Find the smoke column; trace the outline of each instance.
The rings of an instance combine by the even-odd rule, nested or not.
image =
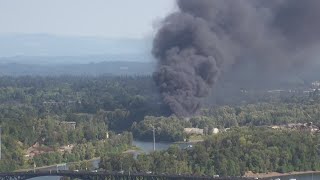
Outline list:
[[[253,77],[259,81],[267,79],[277,81],[271,77],[289,72],[295,72],[311,59],[310,55],[319,50],[320,34],[320,0],[268,0],[264,1],[250,0],[177,0],[179,11],[169,15],[162,23],[154,40],[152,53],[157,60],[157,67],[153,77],[162,95],[165,102],[177,116],[186,117],[196,114],[201,106],[201,100],[206,97],[216,82],[226,76],[230,76],[238,80],[248,80],[247,77]],[[254,79],[248,82],[255,83]]]

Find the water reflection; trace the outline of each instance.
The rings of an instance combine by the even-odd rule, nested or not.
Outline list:
[[[153,150],[153,142],[149,142],[137,141],[133,141],[133,145],[137,147],[143,151],[143,152],[148,153],[152,152]],[[155,146],[156,150],[165,150],[169,148],[173,143],[161,143],[157,142],[156,144],[155,142]]]

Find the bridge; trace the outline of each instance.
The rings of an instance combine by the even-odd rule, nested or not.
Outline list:
[[[37,177],[48,176],[57,176],[68,177],[71,179],[94,180],[207,180],[211,179],[218,180],[247,180],[251,178],[235,177],[229,177],[221,178],[217,177],[217,178],[206,176],[202,176],[180,175],[154,174],[140,173],[124,173],[110,172],[100,171],[96,172],[86,171],[73,171],[63,170],[61,171],[56,171],[24,172],[20,172],[0,173],[0,180],[24,180]]]

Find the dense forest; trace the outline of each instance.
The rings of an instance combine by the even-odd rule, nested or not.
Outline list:
[[[256,91],[239,89],[239,92],[226,95],[226,103],[213,96],[207,98],[204,103],[205,105],[199,113],[186,119],[172,115],[170,109],[163,103],[151,76],[69,76],[51,77],[25,76],[15,77],[1,76],[0,81],[0,123],[2,131],[2,160],[0,164],[0,171],[9,171],[31,167],[35,164],[39,166],[65,162],[71,162],[85,160],[107,154],[102,161],[101,167],[115,169],[108,164],[120,152],[128,148],[133,138],[147,141],[152,140],[152,129],[155,127],[156,141],[182,141],[189,138],[183,131],[185,127],[197,127],[205,130],[204,134],[208,138],[204,143],[210,142],[212,147],[225,149],[225,143],[219,141],[231,139],[233,135],[255,136],[260,131],[252,127],[266,128],[273,125],[285,125],[289,123],[304,123],[311,122],[315,125],[320,125],[320,94],[318,89],[305,93],[301,85],[295,90],[276,92],[265,90]],[[195,159],[186,157],[192,156],[188,150],[180,150],[186,159],[179,159],[179,163],[185,163],[184,169],[176,172],[208,174],[217,173],[224,175],[238,175],[249,170],[257,172],[272,171],[277,171],[281,172],[295,170],[290,162],[284,165],[277,161],[276,168],[262,166],[260,161],[255,164],[246,160],[240,161],[247,163],[244,169],[238,169],[238,161],[228,159],[226,163],[234,164],[235,169],[225,172],[217,165],[223,160],[219,159],[203,164],[197,164]],[[295,132],[280,132],[273,130],[263,130],[264,136],[280,136],[294,144],[299,141],[291,138],[301,136]],[[49,149],[50,153],[37,154],[32,157],[26,157],[28,149],[36,145],[44,149]],[[164,151],[148,155],[141,155],[132,162],[137,163],[143,160],[151,164],[156,162],[149,162],[151,156],[167,156]],[[165,165],[156,163],[155,167],[149,167],[144,164],[128,166],[138,171],[146,170],[155,171],[151,168],[158,168]],[[210,149],[202,143],[196,146],[193,150],[205,146],[205,151],[212,157],[219,149]],[[212,136],[211,131],[214,127],[222,131],[228,128],[233,130],[229,133],[220,133],[216,136]],[[73,145],[73,149],[68,152],[58,152],[59,147]],[[299,166],[298,170],[319,168],[317,164]],[[265,143],[263,139],[251,139],[255,143]],[[305,164],[309,160],[299,157],[299,163]],[[271,139],[270,146],[279,148],[277,143]],[[70,129],[66,124],[70,122],[75,123],[75,127]],[[293,154],[295,146],[287,146],[288,150]],[[318,136],[307,134],[304,136],[311,136],[316,141]],[[117,140],[119,132],[124,139]],[[252,145],[250,152],[259,147]],[[231,142],[237,148],[236,140]],[[244,153],[251,158],[252,154]],[[132,158],[129,154],[124,158]],[[243,128],[248,126],[254,129]],[[228,153],[221,155],[227,157]],[[219,147],[214,146],[221,143]],[[310,88],[305,84],[306,89]],[[308,140],[301,143],[308,143]],[[162,172],[167,170],[158,170]]]
[[[234,128],[229,131],[214,135],[208,136],[205,141],[196,145],[192,148],[182,149],[176,146],[171,147],[165,151],[158,151],[148,154],[141,154],[135,159],[131,154],[108,154],[102,157],[100,167],[109,170],[120,170],[121,167],[124,171],[138,172],[144,172],[151,171],[155,173],[190,174],[203,175],[208,175],[212,176],[216,174],[223,176],[242,176],[248,171],[252,171],[256,173],[301,171],[312,170],[320,170],[320,140],[318,134],[314,135],[309,133],[296,131],[286,130],[277,131],[267,128],[252,127],[250,128]]]
[[[0,77],[0,123],[2,130],[2,160],[0,164],[0,170],[5,171],[19,169],[33,166],[34,161],[39,166],[62,162],[69,162],[97,157],[102,153],[97,152],[89,156],[77,155],[79,149],[95,149],[102,152],[109,149],[103,150],[99,142],[105,140],[109,134],[112,138],[112,132],[118,133],[130,129],[132,122],[142,120],[145,115],[151,115],[155,116],[168,113],[161,103],[153,86],[150,77],[110,77],[106,76],[96,77],[75,77],[71,76],[51,77]],[[60,146],[64,146],[72,144],[75,146],[71,155],[65,155],[57,153],[50,153],[37,155],[31,160],[25,157],[28,148],[36,144],[49,151],[56,151]],[[66,122],[76,122],[76,127],[72,129],[66,125]],[[119,145],[123,144],[130,145],[127,141],[118,141]]]

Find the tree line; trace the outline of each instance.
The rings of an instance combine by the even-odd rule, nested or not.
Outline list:
[[[2,129],[2,165],[0,162],[0,171],[14,170],[31,164],[24,157],[27,149],[36,143],[46,147],[56,149],[61,146],[75,144],[77,151],[86,148],[90,149],[102,146],[97,143],[106,139],[106,132],[120,133],[124,131],[132,131],[135,138],[143,140],[151,140],[154,126],[157,141],[181,141],[187,138],[182,129],[188,127],[196,127],[205,129],[208,135],[211,129],[216,127],[222,129],[233,127],[254,126],[266,126],[300,122],[312,122],[319,125],[320,113],[320,95],[318,90],[305,94],[298,93],[294,94],[276,95],[268,93],[257,95],[253,93],[236,94],[249,101],[235,104],[211,106],[209,102],[199,114],[186,120],[171,115],[169,108],[162,101],[151,76],[71,76],[49,77],[25,76],[18,77],[0,76],[0,125]],[[37,164],[50,164],[54,162],[78,160],[85,159],[93,154],[97,155],[97,152],[88,151],[79,155],[48,154],[37,157]],[[76,122],[76,127],[72,131],[61,122]],[[259,98],[259,102],[251,100]],[[205,101],[214,101],[209,98]]]
[[[212,176],[216,174],[223,176],[243,176],[246,172],[251,171],[256,173],[281,172],[281,173],[295,171],[320,170],[320,145],[319,134],[312,134],[303,132],[288,130],[274,130],[269,128],[249,127],[243,128],[232,128],[231,130],[215,135],[208,136],[205,141],[197,144],[192,148],[181,149],[177,146],[173,146],[164,151],[158,151],[147,154],[141,154],[134,158],[134,156],[129,154],[107,154],[101,158],[100,168],[111,171],[117,171],[121,170],[133,172],[151,172],[160,174],[164,173],[179,174],[204,175]]]

